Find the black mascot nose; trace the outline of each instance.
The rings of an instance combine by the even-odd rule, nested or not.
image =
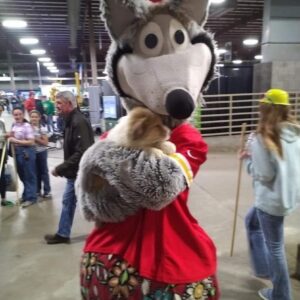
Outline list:
[[[177,119],[185,119],[191,116],[192,113],[195,107],[194,101],[189,93],[181,89],[177,89],[172,91],[167,95],[166,104],[166,109],[169,115],[174,118]]]

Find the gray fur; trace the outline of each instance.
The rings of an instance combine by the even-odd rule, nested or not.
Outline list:
[[[196,21],[202,28],[206,22],[208,14],[209,6],[209,1],[207,0],[172,0],[170,4],[170,9],[171,9],[178,14],[178,13],[182,13],[183,14],[191,20]]]
[[[105,23],[107,28],[113,40],[117,40],[121,37],[123,33],[134,21],[138,19],[142,19],[145,14],[146,14],[145,9],[145,5],[143,0],[101,0],[100,5],[101,16]],[[123,17],[122,22],[120,17]]]
[[[188,186],[180,168],[173,160],[166,156],[160,158],[140,150],[123,148],[118,146],[112,141],[103,140],[96,143],[85,152],[81,160],[78,176],[76,183],[76,192],[78,199],[80,199],[82,211],[86,219],[90,221],[111,222],[116,222],[124,220],[128,216],[135,214],[139,209],[146,208],[155,210],[159,210],[167,205],[181,192]],[[92,193],[87,190],[88,183],[90,178],[88,174],[96,174],[106,179],[109,183],[105,188],[96,193]]]

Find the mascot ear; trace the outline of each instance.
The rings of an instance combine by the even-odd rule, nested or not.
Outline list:
[[[118,40],[124,32],[137,18],[140,5],[135,5],[133,0],[100,0],[100,9],[102,14],[102,18],[105,22],[108,30],[111,36],[114,40]]]
[[[180,1],[174,1],[175,3],[178,2],[177,6],[181,9],[192,19],[202,26],[205,24],[209,8],[210,2],[210,0],[184,0]]]

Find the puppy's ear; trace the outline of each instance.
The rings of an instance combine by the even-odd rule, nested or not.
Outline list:
[[[142,118],[133,123],[130,132],[130,138],[134,141],[138,140],[142,138],[145,132],[147,126],[146,122],[147,120],[146,118]]]

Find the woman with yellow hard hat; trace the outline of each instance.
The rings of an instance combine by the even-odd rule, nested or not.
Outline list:
[[[249,236],[250,252],[254,272],[257,276],[267,278],[272,281],[273,287],[259,290],[259,296],[265,300],[291,300],[292,296],[284,245],[284,217],[294,211],[300,205],[300,126],[290,114],[289,94],[285,91],[280,89],[269,89],[259,104],[260,115],[257,130],[246,151],[240,156],[246,160],[247,168],[253,179],[255,202],[246,217],[246,228]]]

